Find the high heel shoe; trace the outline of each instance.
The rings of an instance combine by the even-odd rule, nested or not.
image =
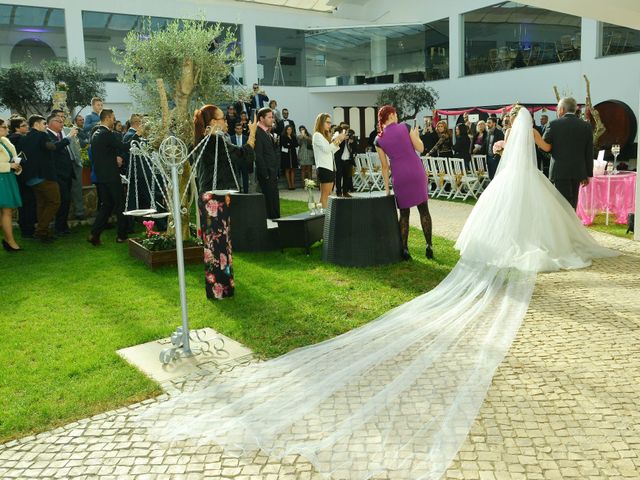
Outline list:
[[[427,245],[425,253],[427,259],[433,259],[434,257],[433,251],[431,245]]]
[[[12,247],[7,241],[3,239],[2,244],[4,249],[8,252],[15,252],[22,251],[23,249],[19,247],[17,248]]]
[[[403,261],[408,261],[412,259],[412,258],[408,249],[403,249],[401,253],[401,257]]]

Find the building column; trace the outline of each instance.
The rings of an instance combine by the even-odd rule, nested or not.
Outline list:
[[[241,28],[242,50],[244,58],[244,85],[248,86],[258,82],[258,63],[257,48],[256,29],[255,24],[242,23]]]
[[[384,74],[387,70],[387,37],[374,34],[371,37],[371,46],[370,50],[371,62],[371,72],[374,74]]]
[[[67,57],[69,62],[73,61],[77,61],[81,63],[85,63],[85,53],[83,29],[81,9],[75,6],[65,8],[64,12],[65,18],[65,31],[67,50]]]
[[[464,42],[463,38],[464,34],[464,27],[463,18],[461,14],[456,14],[449,17],[449,78],[454,79],[458,78],[464,75],[464,71],[462,67],[464,59]]]
[[[584,18],[582,18],[581,29],[581,61],[591,61],[600,56],[600,43],[601,45],[599,22],[595,20]]]

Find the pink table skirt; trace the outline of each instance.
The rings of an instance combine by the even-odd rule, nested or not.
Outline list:
[[[626,224],[628,214],[635,211],[636,172],[630,172],[613,175],[594,176],[588,185],[580,187],[577,209],[577,213],[584,225],[591,225],[596,214],[604,213],[608,210],[618,224]]]

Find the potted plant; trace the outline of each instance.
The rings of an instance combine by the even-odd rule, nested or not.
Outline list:
[[[146,231],[140,238],[130,238],[128,242],[129,254],[134,258],[141,260],[149,267],[153,270],[159,267],[167,265],[177,265],[176,243],[175,236],[176,235],[154,231],[155,221],[143,221]],[[194,239],[185,240],[183,249],[185,264],[198,264],[203,262],[204,252],[200,239],[194,235]]]

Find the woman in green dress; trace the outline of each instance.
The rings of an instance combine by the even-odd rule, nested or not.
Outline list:
[[[13,224],[12,219],[13,209],[17,208],[22,206],[18,185],[15,176],[20,174],[22,170],[14,145],[7,139],[8,129],[8,125],[4,120],[0,119],[0,203],[1,221],[4,238],[2,242],[3,248],[9,252],[16,252],[22,250],[15,240],[13,234]]]

